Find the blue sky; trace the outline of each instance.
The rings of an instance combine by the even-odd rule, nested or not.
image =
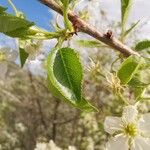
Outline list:
[[[12,0],[15,5],[17,8],[19,10],[26,14],[26,15],[29,20],[34,22],[39,26],[48,30],[50,30],[50,25],[51,15],[48,8],[45,6],[39,3],[38,0]],[[8,2],[6,1],[8,0],[0,0],[0,5],[6,7],[8,7],[8,12],[11,12],[12,14],[12,9],[10,7]]]

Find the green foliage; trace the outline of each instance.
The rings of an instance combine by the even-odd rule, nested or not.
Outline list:
[[[124,84],[127,84],[134,76],[137,72],[137,71],[139,68],[141,64],[141,58],[136,56],[131,56],[125,60],[120,67],[117,73],[117,75],[121,81],[123,85]]]
[[[136,100],[140,100],[141,99],[143,94],[145,90],[145,87],[137,87],[133,88],[133,89],[135,97]]]
[[[140,21],[138,21],[132,25],[124,34],[124,38],[125,37],[130,33],[133,31],[133,28],[134,30],[136,26],[137,28],[137,24],[138,25]]]
[[[69,3],[70,3],[74,0],[60,0],[65,7],[68,7]]]
[[[132,79],[128,84],[132,86],[133,87],[143,87],[148,85],[140,81],[141,80],[137,77],[135,77],[133,78]]]
[[[82,84],[83,72],[82,67],[80,62],[79,57],[77,54],[73,49],[69,48],[62,48],[60,49],[54,48],[50,53],[47,60],[48,80],[49,88],[53,95],[60,99],[64,100],[65,102],[69,103],[78,108],[85,111],[90,111],[97,110],[83,98],[82,93]]]
[[[29,55],[23,48],[19,48],[20,57],[21,67],[23,67],[26,61],[26,59],[27,59]]]
[[[133,90],[135,96],[135,100],[136,99],[142,98],[141,97],[145,89],[148,85],[140,81],[141,80],[137,77],[133,77],[129,83],[128,84]]]
[[[135,49],[135,50],[140,51],[150,48],[150,40],[143,40],[145,41],[141,41],[136,44]]]
[[[121,10],[122,14],[121,18],[122,16],[122,21],[123,25],[126,23],[128,16],[131,5],[132,0],[121,0]]]
[[[98,48],[103,46],[103,44],[98,41],[94,40],[78,40],[76,41],[77,45],[84,47],[91,48]]]
[[[0,15],[0,32],[8,34],[7,33],[14,31],[18,29],[26,29],[32,25],[33,25],[33,24],[25,20],[14,16],[8,15]]]
[[[5,9],[6,10],[8,9],[3,7],[1,6],[0,6],[0,14],[4,13]]]
[[[70,0],[61,0],[61,1],[63,5],[63,12],[64,20],[65,28],[70,30],[71,31],[72,30],[72,26],[68,18],[68,13]]]
[[[1,92],[0,93],[1,100],[0,101],[0,118],[1,124],[0,129],[1,133],[0,140],[0,147],[7,150],[18,149],[34,149],[36,140],[48,141],[50,137],[66,149],[66,145],[70,144],[70,136],[72,139],[71,145],[78,145],[77,149],[87,149],[89,148],[88,144],[93,145],[91,149],[104,149],[104,146],[108,137],[104,132],[104,128],[103,124],[104,118],[108,115],[115,115],[119,117],[125,102],[125,104],[134,104],[143,98],[142,95],[144,91],[148,86],[149,81],[148,77],[144,80],[145,76],[142,75],[145,73],[149,74],[144,70],[148,69],[150,62],[150,58],[144,59],[145,63],[143,66],[143,58],[131,56],[124,61],[119,68],[117,74],[111,73],[108,75],[113,69],[109,70],[109,69],[114,67],[114,70],[120,65],[120,57],[117,59],[107,46],[102,43],[95,40],[82,40],[82,39],[75,42],[80,46],[88,48],[97,48],[102,49],[100,52],[96,49],[92,51],[83,54],[83,58],[90,57],[92,61],[90,66],[88,66],[85,74],[85,78],[84,82],[85,88],[83,88],[83,69],[78,54],[72,48],[60,48],[60,42],[55,48],[51,50],[47,60],[48,87],[53,95],[57,98],[85,112],[97,111],[97,109],[93,106],[84,98],[82,89],[84,89],[85,95],[93,100],[93,101],[102,111],[95,113],[82,113],[82,118],[80,119],[80,113],[77,109],[71,108],[60,101],[55,99],[49,92],[45,86],[44,79],[40,80],[36,76],[37,80],[35,83],[32,73],[28,72],[20,71],[17,70],[15,74],[8,70],[6,75],[7,77],[5,81],[1,80],[0,85]],[[49,32],[32,25],[32,23],[24,19],[23,14],[16,10],[16,17],[6,13],[4,8],[0,6],[0,31],[3,33],[12,37],[19,37],[19,49],[21,64],[22,68],[25,63],[28,56],[36,54],[36,50],[40,49],[34,40],[47,40],[52,38],[69,40],[74,33],[73,27],[68,18],[68,11],[73,9],[73,3],[80,2],[76,0],[55,0],[56,3],[62,8],[64,20],[65,29],[60,27],[57,21],[57,25],[56,32]],[[138,25],[139,21],[135,23],[127,30],[125,26],[131,4],[131,0],[121,0],[122,18],[122,35],[121,39],[124,44],[124,37],[128,35]],[[18,141],[13,146],[14,140],[10,141],[10,148],[5,147],[5,143],[9,143],[9,139],[13,139],[14,135],[16,135]],[[12,104],[12,110],[9,109],[9,103],[5,104],[9,99]],[[142,49],[149,48],[150,46],[137,45]],[[18,126],[15,127],[16,124],[24,127],[22,131],[18,130]],[[3,131],[7,130],[8,135],[4,135]],[[103,17],[107,21],[104,11],[103,13]],[[88,59],[86,59],[86,65],[89,65]],[[19,72],[22,72],[23,80],[21,77]],[[5,126],[9,126],[9,128],[4,130]],[[117,35],[119,30],[115,29]],[[9,136],[4,141],[5,136]],[[111,25],[115,25],[114,21]],[[75,25],[76,28],[76,21],[74,21]]]
[[[124,35],[126,23],[128,18],[128,16],[131,6],[132,0],[121,0],[121,14],[122,28],[122,35]]]
[[[5,11],[6,9],[2,7],[0,7],[0,12],[3,12],[3,13],[0,13],[0,32],[13,37],[24,37],[24,33],[27,32],[28,28],[29,30],[29,27],[33,26],[33,23],[26,20],[12,15],[5,12],[6,13],[4,13],[4,9]]]
[[[69,4],[69,0],[61,0],[62,3],[65,8],[67,8]]]

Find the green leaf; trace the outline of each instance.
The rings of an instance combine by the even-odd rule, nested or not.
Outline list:
[[[84,99],[82,95],[82,87],[83,73],[82,66],[80,62],[79,57],[76,52],[72,49],[68,48],[56,49],[54,48],[50,53],[47,60],[48,80],[49,83],[48,83],[50,91],[51,91],[54,96],[80,109],[86,111],[92,111],[96,110],[93,106]]]
[[[121,11],[122,25],[124,29],[126,22],[128,18],[129,13],[131,6],[132,0],[121,0]]]
[[[92,48],[98,48],[104,46],[103,44],[98,41],[94,40],[78,40],[77,39],[76,44],[83,47]]]
[[[147,84],[146,84],[140,81],[141,80],[136,77],[135,77],[133,78],[132,78],[130,82],[128,84],[133,87],[145,87],[149,85]]]
[[[35,24],[33,22],[29,22],[29,21],[23,18],[14,16],[10,14],[6,13],[8,12],[3,12],[8,8],[1,7],[0,5],[0,32],[12,37],[25,38],[26,38],[26,35],[31,35],[34,33],[30,33],[30,32],[29,28]]]
[[[137,78],[139,77],[133,77],[129,83],[128,84],[133,90],[135,97],[135,99],[140,99],[142,96],[144,92],[148,85],[149,84],[146,84],[140,81],[141,80]]]
[[[143,40],[145,41],[141,41],[136,44],[135,49],[135,50],[139,51],[143,51],[142,50],[150,48],[150,40]]]
[[[71,2],[72,1],[74,0],[61,0],[62,3],[64,7],[68,7],[68,6]]]
[[[21,67],[23,67],[29,55],[23,48],[19,48],[20,57]]]
[[[1,6],[0,6],[0,14],[4,13],[5,9],[6,10],[8,9],[3,7]]]
[[[9,32],[19,29],[24,28],[24,29],[28,28],[34,24],[32,23],[27,21],[27,20],[13,16],[9,15],[0,15],[0,32],[6,33]]]
[[[15,30],[14,30],[10,32],[6,32],[5,34],[11,37],[15,37],[23,39],[28,39],[28,36],[32,36],[33,35],[34,37],[35,33],[31,33],[30,30],[30,28],[20,28]]]
[[[119,70],[118,69],[117,75],[121,81],[122,83],[123,84],[127,84],[133,77],[137,72],[137,71],[139,68],[141,64],[141,58],[136,56],[131,56],[127,58],[122,64]]]
[[[25,19],[14,16],[7,13],[0,13],[0,32],[13,37],[20,37],[24,36],[24,33],[28,31],[29,27],[33,26],[34,25],[33,23],[26,20]]]
[[[138,21],[132,25],[124,34],[124,37],[126,37],[129,33],[133,31],[134,28],[138,25],[140,21]]]
[[[145,87],[136,87],[138,88],[134,88],[134,92],[135,98],[136,100],[140,99],[143,95],[145,91]]]
[[[61,0],[62,3],[65,8],[68,7],[69,4],[69,0]]]
[[[72,25],[70,21],[69,20],[68,16],[69,6],[70,0],[61,0],[61,1],[63,5],[63,12],[64,20],[65,28],[70,30],[71,32],[73,28],[72,29]]]

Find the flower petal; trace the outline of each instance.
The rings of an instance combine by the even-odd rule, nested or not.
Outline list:
[[[143,135],[150,138],[150,113],[146,113],[148,114],[144,114],[141,118],[138,123],[139,127],[139,129],[142,133]]]
[[[123,136],[120,136],[113,138],[108,141],[106,145],[106,150],[128,150],[129,149],[128,142],[128,138]]]
[[[128,106],[124,107],[123,113],[122,116],[123,121],[127,122],[125,123],[130,123],[135,122],[136,118],[137,118],[138,112],[135,106],[129,105],[131,106]]]
[[[135,138],[134,141],[133,145],[131,146],[131,150],[150,150],[150,139],[148,138],[144,138],[139,136]]]
[[[110,116],[106,117],[104,124],[104,128],[107,133],[112,134],[121,129],[120,124],[121,126],[121,118],[117,117],[113,117]]]

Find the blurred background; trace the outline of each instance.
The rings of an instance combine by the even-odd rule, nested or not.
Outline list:
[[[80,33],[74,36],[70,41],[65,43],[65,45],[69,45],[80,53],[82,62],[84,67],[84,95],[99,109],[99,113],[92,113],[86,114],[68,105],[53,97],[47,88],[46,73],[44,66],[44,60],[50,50],[56,42],[55,40],[46,40],[40,45],[44,52],[35,58],[35,60],[28,60],[23,68],[20,67],[20,63],[18,58],[13,62],[7,62],[7,69],[4,76],[0,77],[0,150],[62,150],[101,150],[105,149],[105,144],[109,136],[104,132],[103,125],[105,117],[112,114],[119,116],[122,109],[122,102],[112,94],[112,88],[104,78],[103,75],[108,75],[108,78],[113,78],[110,73],[112,68],[111,64],[116,60],[119,54],[106,46],[100,44],[94,44],[89,47],[86,42],[82,42],[81,39],[86,40],[92,39],[88,36]],[[82,0],[75,9],[79,16],[105,33],[110,28],[113,32],[114,36],[120,38],[121,15],[120,8],[120,0]],[[134,46],[137,41],[150,38],[150,15],[149,11],[150,5],[150,1],[142,0],[133,0],[132,10],[131,11],[128,22],[128,27],[139,20],[141,21],[136,28],[126,38],[125,43],[132,47]],[[26,15],[29,20],[34,22],[39,26],[47,30],[53,30],[52,24],[55,20],[56,14],[45,6],[41,4],[36,0],[13,0],[16,7]],[[9,47],[18,53],[17,39],[13,39],[2,34],[0,34],[0,48]],[[150,112],[150,104],[147,100],[146,104],[141,102],[139,108],[141,112]],[[8,8],[8,12],[12,13],[13,12],[8,3],[7,0],[1,0],[0,5]],[[44,149],[41,144],[41,148],[36,148],[37,143],[48,143],[50,148]],[[150,81],[150,72],[144,72],[143,75],[145,80]],[[148,50],[142,55],[149,57],[150,50]],[[114,67],[117,67],[122,62],[118,61]],[[58,18],[61,25],[61,17]],[[4,72],[0,69],[0,74]]]

